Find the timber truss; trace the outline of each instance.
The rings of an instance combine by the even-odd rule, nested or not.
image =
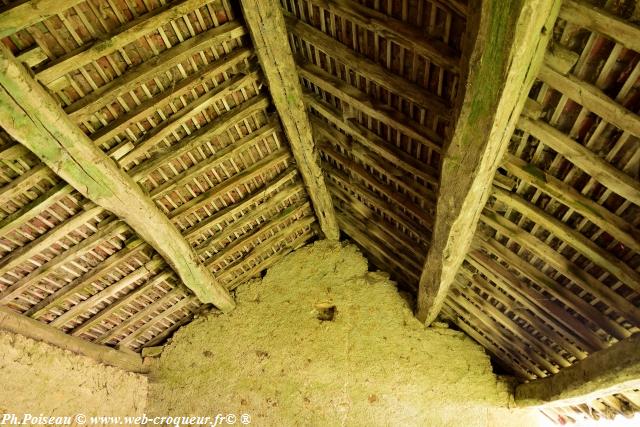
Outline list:
[[[486,348],[504,369],[524,381],[515,394],[521,405],[556,403],[543,409],[555,422],[586,415],[595,418],[640,412],[640,357],[636,357],[640,322],[640,8],[634,1],[576,0],[416,0],[29,0],[5,1],[0,14],[0,300],[0,327],[16,331],[28,324],[32,335],[95,355],[103,348],[105,363],[134,366],[131,353],[162,344],[175,330],[212,305],[226,313],[234,308],[233,289],[315,238],[339,239],[343,233],[358,244],[371,261],[417,295],[416,316],[427,325],[439,317],[454,323]]]

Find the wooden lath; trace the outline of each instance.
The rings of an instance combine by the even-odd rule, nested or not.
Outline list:
[[[70,9],[3,39],[20,59],[27,58],[24,52],[43,51],[46,57],[34,65],[36,78],[49,83],[48,88],[62,105],[69,118],[138,183],[194,249],[215,279],[229,290],[250,279],[319,233],[314,214],[277,118],[272,113],[245,27],[235,20],[231,6],[223,0],[205,4],[186,1],[166,4],[127,5],[117,1],[104,4],[101,15],[93,12],[94,3],[80,2]],[[0,261],[10,267],[0,279],[2,304],[76,336],[99,343],[136,350],[159,343],[204,308],[153,249],[122,222],[96,207],[39,162],[30,152],[3,134],[2,158],[5,205],[0,219],[2,241]],[[110,47],[99,40],[101,32],[116,35],[117,46]],[[39,251],[22,249],[36,246],[33,241],[43,242]]]
[[[553,39],[510,142],[509,148],[494,176],[490,197],[482,213],[472,246],[456,276],[454,288],[446,300],[443,313],[483,345],[504,365],[524,379],[546,378],[582,360],[588,362],[591,354],[626,340],[640,330],[640,180],[640,154],[637,127],[640,115],[638,84],[640,80],[640,28],[626,19],[617,2],[606,2],[604,9],[589,2],[568,0],[563,2],[553,33]],[[583,418],[612,418],[619,414],[630,416],[640,408],[637,389],[616,390],[612,394],[546,407],[542,411],[554,421],[562,423]]]

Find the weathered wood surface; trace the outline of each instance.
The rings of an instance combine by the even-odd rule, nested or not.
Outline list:
[[[6,307],[0,307],[0,330],[22,335],[29,338],[47,343],[61,348],[93,359],[99,362],[125,370],[138,373],[148,373],[148,368],[143,365],[141,357],[134,353],[120,351],[106,346],[95,344],[79,338],[71,336],[59,330],[38,321],[17,313]]]
[[[515,396],[516,404],[521,407],[550,405],[557,406],[580,404],[603,397],[626,391],[640,388],[640,334],[636,334],[605,349],[594,353],[582,360],[550,377],[534,380],[516,387]]]
[[[539,0],[527,2],[509,2],[508,7],[502,1],[484,1],[481,6],[476,1],[470,9],[480,11],[470,18],[480,21],[470,24],[470,28],[476,28],[473,50],[468,57],[467,89],[459,109],[456,129],[443,157],[433,239],[421,277],[418,298],[417,318],[429,325],[438,314],[449,289],[471,243],[482,209],[488,198],[495,170],[506,148],[530,89],[542,62],[552,27],[560,6],[560,0]]]
[[[216,282],[210,272],[198,262],[197,255],[176,228],[134,181],[108,157],[94,145],[91,141],[68,117],[56,102],[29,74],[15,59],[6,47],[0,49],[0,122],[6,131],[36,154],[54,171],[86,197],[125,220],[134,230],[163,256],[189,288],[205,303],[213,303],[224,311],[233,310],[235,303],[225,288]]]
[[[323,233],[329,239],[338,240],[339,230],[330,194],[327,188],[314,145],[312,130],[303,100],[303,95],[288,39],[285,22],[279,1],[275,0],[242,0],[241,4],[245,19],[276,108],[291,146],[294,157],[310,196]]]
[[[33,0],[31,1],[16,2],[16,5],[9,5],[0,15],[0,38],[3,38],[27,27],[59,13],[80,3],[85,0]]]

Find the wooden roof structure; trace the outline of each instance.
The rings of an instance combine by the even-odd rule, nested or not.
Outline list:
[[[531,0],[505,5],[496,0],[4,0],[0,15],[0,126],[0,302],[4,315],[26,317],[85,341],[134,352],[157,345],[211,304],[223,311],[233,310],[233,289],[316,237],[339,239],[342,232],[358,244],[371,261],[417,295],[417,317],[429,324],[438,316],[448,319],[485,347],[509,373],[532,383],[589,360],[591,354],[631,340],[640,328],[640,7],[634,0]],[[632,388],[544,409],[554,421],[629,415],[640,410],[640,390]]]

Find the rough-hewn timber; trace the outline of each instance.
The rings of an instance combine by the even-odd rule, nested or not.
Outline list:
[[[462,262],[472,240],[481,211],[488,197],[496,166],[504,152],[543,58],[550,35],[549,31],[557,15],[560,2],[555,0],[539,0],[528,2],[509,2],[508,6],[499,1],[483,1],[481,9],[477,1],[471,9],[480,11],[475,19],[480,21],[470,26],[477,29],[476,39],[469,60],[466,81],[467,90],[459,108],[458,125],[443,158],[433,239],[421,277],[418,298],[417,317],[428,325],[436,318],[449,288]]]
[[[149,370],[142,363],[141,357],[134,353],[128,353],[101,345],[95,344],[79,338],[71,336],[59,330],[35,320],[19,314],[6,307],[0,307],[0,329],[25,336],[29,338],[47,343],[94,359],[102,363],[133,372],[144,373]]]
[[[312,130],[305,107],[298,75],[288,40],[286,27],[279,0],[243,0],[241,3],[245,18],[261,65],[271,92],[274,104],[278,112],[302,177],[307,188],[322,230],[326,237],[334,240],[339,238],[339,231],[331,198],[318,162],[318,157],[314,147]]]
[[[29,74],[5,47],[1,47],[0,54],[0,122],[6,131],[40,157],[47,165],[86,197],[125,220],[135,231],[158,251],[176,271],[186,286],[190,288],[202,302],[214,304],[224,311],[232,310],[235,305],[227,290],[215,281],[211,273],[198,262],[197,256],[176,228],[134,181],[108,157],[94,145],[91,141],[68,117],[55,101]]]

